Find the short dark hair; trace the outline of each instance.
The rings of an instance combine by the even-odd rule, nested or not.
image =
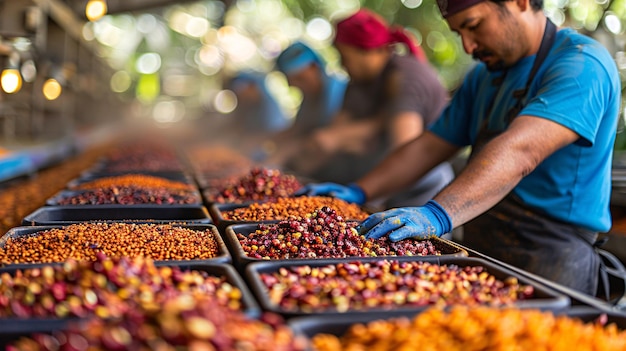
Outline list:
[[[538,11],[543,9],[543,0],[530,0],[530,4],[532,8],[536,11]],[[511,0],[489,0],[491,1],[499,5],[500,5],[504,2],[509,1],[513,1]]]

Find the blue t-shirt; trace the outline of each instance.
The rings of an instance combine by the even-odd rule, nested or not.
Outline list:
[[[557,151],[546,159],[530,174],[523,178],[513,191],[526,204],[555,219],[595,231],[608,231],[611,226],[610,206],[612,155],[620,104],[621,92],[620,81],[616,65],[608,51],[598,42],[571,29],[563,29],[557,32],[555,42],[531,85],[522,110],[519,115],[528,115],[548,119],[569,128],[581,137],[578,141]],[[439,120],[431,127],[431,131],[449,142],[459,146],[473,145],[484,119],[488,118],[489,129],[502,131],[508,127],[506,112],[515,105],[514,90],[524,89],[535,55],[524,58],[509,69],[500,87],[494,81],[503,72],[489,72],[481,62],[468,75]],[[492,102],[491,114],[487,116]]]

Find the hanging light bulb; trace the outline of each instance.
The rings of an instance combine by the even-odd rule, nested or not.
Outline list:
[[[93,22],[98,20],[107,14],[107,5],[106,0],[89,0],[86,6],[85,11],[86,16],[88,20]]]
[[[61,95],[62,91],[62,87],[60,83],[55,79],[53,78],[49,78],[44,82],[42,90],[43,94],[46,99],[51,101],[56,99]]]
[[[23,81],[19,68],[20,62],[20,57],[17,52],[13,51],[7,58],[7,62],[6,66],[2,71],[0,75],[0,85],[2,89],[5,93],[11,94],[16,93],[21,89]]]
[[[14,68],[7,68],[2,71],[0,78],[0,84],[4,92],[10,94],[16,93],[21,90],[22,84],[22,78],[18,69]]]

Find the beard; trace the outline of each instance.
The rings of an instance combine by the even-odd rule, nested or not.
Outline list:
[[[512,66],[524,56],[520,55],[528,48],[524,45],[527,41],[523,35],[522,27],[518,19],[511,15],[506,7],[498,5],[494,5],[498,11],[500,20],[504,25],[501,28],[501,33],[493,38],[491,45],[492,48],[497,48],[497,53],[489,49],[484,48],[473,52],[471,57],[484,63],[488,71],[502,71]],[[488,64],[480,59],[489,56],[497,58],[497,61]]]
[[[501,71],[507,68],[507,66],[504,61],[500,59],[494,63],[488,64],[487,63],[482,61],[482,58],[488,56],[495,56],[493,52],[488,50],[479,50],[481,51],[476,51],[472,54],[472,58],[477,61],[485,63],[485,65],[488,71],[492,72]]]

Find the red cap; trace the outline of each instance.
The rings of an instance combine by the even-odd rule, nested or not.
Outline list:
[[[443,17],[446,18],[457,13],[470,7],[486,0],[437,0],[438,7]]]
[[[397,27],[390,28],[382,17],[366,9],[360,9],[358,12],[336,24],[336,33],[335,42],[352,45],[364,49],[371,49],[380,47],[395,43],[404,43],[408,48],[411,53],[421,60],[425,60],[425,56],[422,50],[403,28]]]

